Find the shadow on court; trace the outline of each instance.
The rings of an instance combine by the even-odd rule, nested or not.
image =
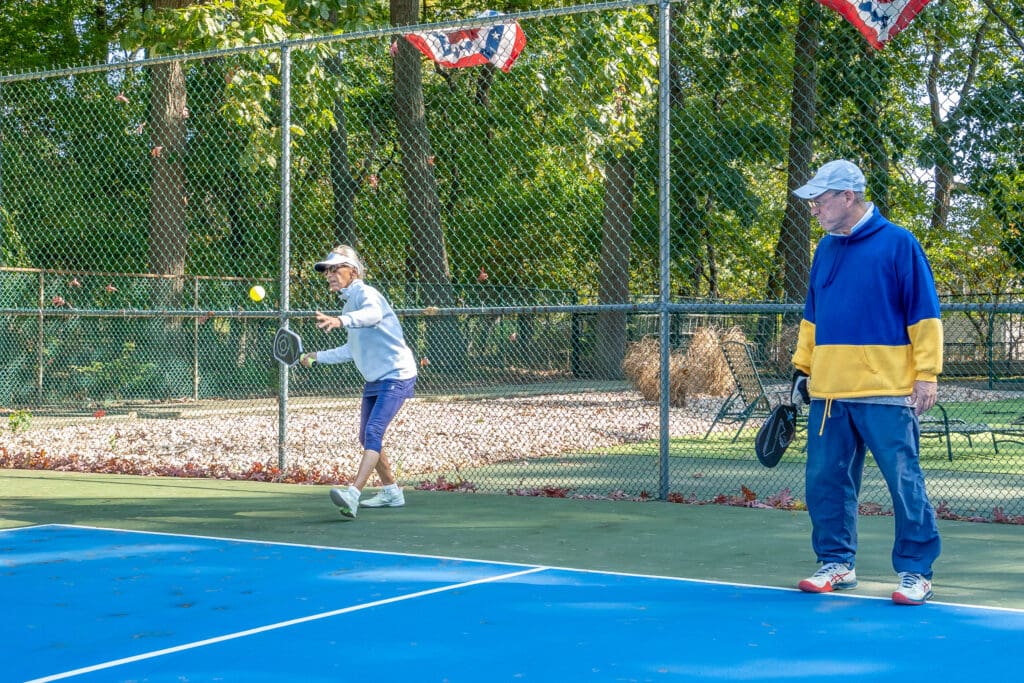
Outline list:
[[[343,521],[327,498],[327,487],[235,481],[157,478],[0,469],[0,529],[52,523],[303,544],[722,581],[789,588],[815,568],[809,544],[810,526],[805,512],[675,504],[553,499],[406,490],[407,507],[396,509],[362,509],[356,521]],[[1024,609],[1024,589],[1019,580],[1019,568],[1024,565],[1024,527],[961,522],[940,522],[944,550],[935,568],[936,601]],[[892,517],[861,517],[858,563],[859,595],[888,597],[897,582],[890,565]]]

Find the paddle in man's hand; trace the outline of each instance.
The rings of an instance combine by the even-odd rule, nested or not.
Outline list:
[[[759,430],[755,440],[755,451],[760,464],[770,468],[776,466],[793,440],[795,434],[798,411],[797,407],[793,405],[781,404],[774,408]]]

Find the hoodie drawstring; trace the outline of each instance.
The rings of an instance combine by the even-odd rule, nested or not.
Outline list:
[[[826,419],[830,417],[831,408],[833,400],[832,398],[826,398],[823,413],[823,415],[818,435],[822,437]]]

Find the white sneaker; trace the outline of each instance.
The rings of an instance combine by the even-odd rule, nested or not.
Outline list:
[[[893,602],[904,605],[922,605],[934,595],[931,589],[931,581],[919,574],[908,572],[899,572],[900,585],[892,594]]]
[[[825,564],[810,577],[801,581],[798,585],[799,589],[805,592],[821,593],[853,588],[858,585],[855,570],[846,564],[833,562]]]
[[[355,518],[359,504],[359,497],[347,489],[342,489],[332,488],[329,493],[332,502],[339,507],[340,515],[350,518]]]
[[[360,502],[361,506],[370,508],[389,507],[402,507],[405,503],[403,492],[401,488],[397,488],[392,491],[382,490],[375,495],[367,499]]]

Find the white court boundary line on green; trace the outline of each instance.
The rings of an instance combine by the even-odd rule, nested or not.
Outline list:
[[[531,567],[542,570],[566,571],[579,573],[629,577],[745,588],[754,588],[775,591],[802,593],[798,588],[711,579],[701,579],[667,575],[597,569],[588,569],[555,565],[542,566],[523,563],[454,556],[424,554],[349,547],[237,538],[167,532],[57,523],[47,523],[0,529],[0,533],[36,528],[56,527],[74,529],[82,529],[148,535],[230,542],[343,551],[403,557],[414,557],[439,560],[459,561],[511,567]],[[1023,608],[950,602],[932,599],[926,603],[931,605],[960,608],[969,610],[1020,613],[1024,612]],[[890,602],[890,597],[865,595],[847,592],[831,592],[820,596],[830,599]]]

